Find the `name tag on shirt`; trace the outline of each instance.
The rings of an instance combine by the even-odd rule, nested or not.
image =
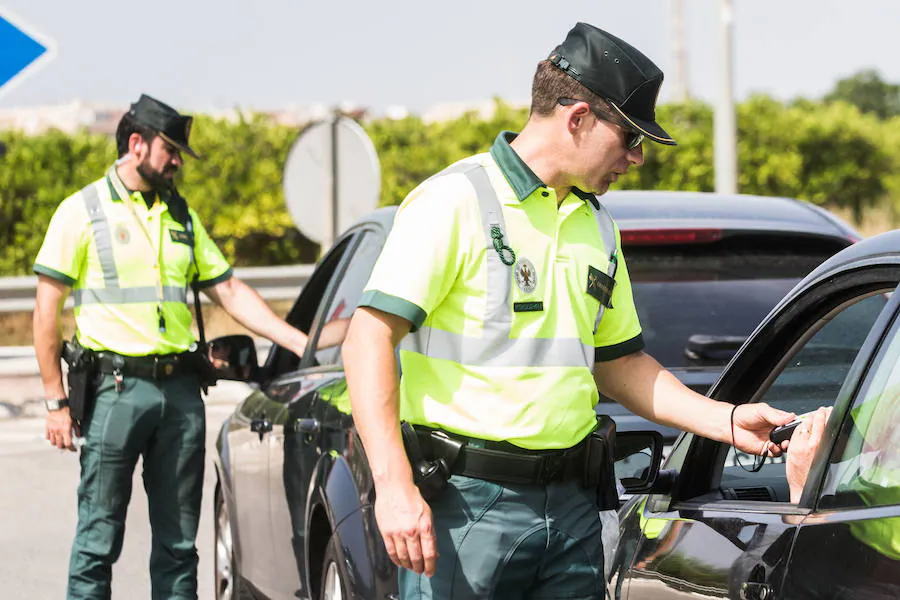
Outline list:
[[[540,301],[535,301],[531,302],[515,302],[513,305],[514,312],[538,312],[543,311],[543,303]]]
[[[611,298],[615,285],[615,280],[606,274],[592,266],[589,266],[587,286],[587,293],[599,301],[604,306],[612,309]]]
[[[181,243],[188,245],[192,245],[191,236],[186,232],[173,229],[170,229],[170,236],[173,242]]]

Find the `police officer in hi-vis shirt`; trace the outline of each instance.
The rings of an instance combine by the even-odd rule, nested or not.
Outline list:
[[[782,452],[767,440],[772,427],[788,422],[793,416],[763,404],[734,408],[692,392],[645,353],[618,231],[599,198],[622,174],[643,164],[643,141],[674,145],[672,137],[655,121],[655,103],[664,75],[649,59],[627,43],[591,25],[578,23],[538,67],[533,82],[531,113],[522,133],[501,132],[489,152],[464,159],[425,181],[405,198],[350,326],[343,351],[355,425],[363,441],[376,488],[375,516],[389,556],[400,568],[401,598],[603,598],[605,589],[601,527],[598,498],[610,498],[612,478],[597,482],[585,468],[586,442],[597,425],[598,389],[645,418],[731,443],[749,453]],[[450,466],[447,487],[428,501],[416,485],[402,437],[401,419],[414,425],[425,458],[441,458]],[[395,349],[398,345],[402,376],[398,379]]]
[[[99,179],[62,201],[54,214],[34,266],[38,278],[34,324],[34,341],[48,410],[46,436],[52,445],[74,451],[73,426],[60,368],[60,313],[67,296],[73,294],[76,330],[74,343],[94,354],[93,409],[82,418],[81,477],[78,492],[78,522],[69,569],[68,598],[107,599],[111,594],[111,569],[121,550],[134,468],[139,457],[143,458],[143,479],[148,498],[152,541],[149,560],[153,599],[197,599],[197,555],[195,540],[200,513],[204,466],[205,418],[196,358],[189,350],[195,345],[187,289],[195,276],[202,291],[245,327],[302,356],[308,337],[276,316],[257,293],[233,276],[232,270],[192,209],[181,220],[169,210],[177,198],[171,181],[183,164],[182,153],[197,156],[187,142],[193,119],[144,94],[121,119],[116,135],[119,160]]]

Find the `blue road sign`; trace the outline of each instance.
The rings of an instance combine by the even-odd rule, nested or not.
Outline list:
[[[47,45],[38,41],[4,16],[0,15],[0,88],[6,85],[41,57],[50,51]]]

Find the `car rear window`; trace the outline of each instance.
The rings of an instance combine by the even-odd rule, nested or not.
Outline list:
[[[842,241],[796,240],[763,237],[728,239],[711,244],[635,246],[624,248],[647,352],[668,368],[700,367],[726,364],[740,344],[784,295],[812,270],[845,245]]]

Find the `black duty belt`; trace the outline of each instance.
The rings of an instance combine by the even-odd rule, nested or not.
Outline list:
[[[123,376],[128,376],[152,379],[163,379],[194,371],[192,352],[187,352],[172,354],[158,354],[142,356],[127,356],[105,351],[98,351],[95,356],[95,361],[100,372],[110,374],[120,371]]]
[[[522,484],[541,484],[579,478],[583,475],[587,445],[582,442],[570,448],[561,450],[528,450],[508,443],[478,440],[477,446],[468,438],[439,430],[415,426],[423,451],[432,459],[443,459],[453,474],[505,483]]]

